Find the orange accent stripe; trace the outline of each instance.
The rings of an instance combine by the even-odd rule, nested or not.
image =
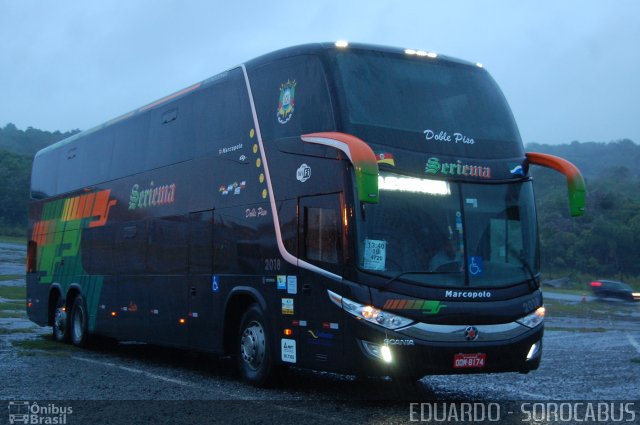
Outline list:
[[[76,218],[79,219],[83,218],[84,209],[87,197],[87,195],[83,195],[79,197],[79,200],[76,214]]]
[[[180,91],[165,97],[150,104],[145,106],[140,109],[141,112],[149,109],[159,105],[177,97],[196,89],[200,87],[201,83],[197,83]]]
[[[389,299],[385,302],[385,303],[383,307],[383,309],[390,309],[391,303],[392,305],[393,300]]]
[[[85,203],[85,207],[82,215],[84,219],[85,218],[91,217],[91,213],[93,206],[95,197],[95,193],[90,193],[92,194],[87,195],[87,199]]]

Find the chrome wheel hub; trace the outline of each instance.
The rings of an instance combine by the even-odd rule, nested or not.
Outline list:
[[[266,349],[264,331],[260,323],[254,321],[247,326],[241,335],[240,348],[241,355],[245,363],[255,370],[260,368],[264,360]]]

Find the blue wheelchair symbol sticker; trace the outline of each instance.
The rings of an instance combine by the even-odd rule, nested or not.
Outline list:
[[[212,275],[212,290],[213,292],[217,292],[219,291],[219,287],[218,276],[214,275],[213,277]]]
[[[482,257],[478,256],[469,256],[468,267],[469,273],[473,276],[482,276],[483,272],[483,264]]]

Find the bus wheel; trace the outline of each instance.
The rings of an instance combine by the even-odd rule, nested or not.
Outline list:
[[[86,306],[83,296],[79,294],[74,300],[71,315],[71,323],[70,327],[71,339],[72,344],[78,346],[82,346],[86,345],[88,333],[87,329],[88,317]]]
[[[255,386],[265,386],[271,382],[273,377],[275,368],[270,349],[270,341],[265,323],[263,312],[257,304],[252,304],[245,312],[242,318],[239,332],[238,345],[238,361],[240,373],[243,379]]]
[[[65,305],[64,300],[59,296],[54,313],[54,318],[52,327],[53,329],[53,336],[56,341],[65,343],[69,343],[69,325],[68,316]]]

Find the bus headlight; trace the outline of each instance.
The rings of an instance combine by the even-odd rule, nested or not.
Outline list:
[[[545,314],[545,307],[541,306],[536,310],[528,315],[516,321],[527,327],[532,328],[536,327],[543,322]]]
[[[347,312],[359,319],[363,319],[374,324],[393,330],[407,326],[413,322],[413,320],[384,311],[368,305],[363,305],[348,299],[328,290],[329,298],[337,305]]]

